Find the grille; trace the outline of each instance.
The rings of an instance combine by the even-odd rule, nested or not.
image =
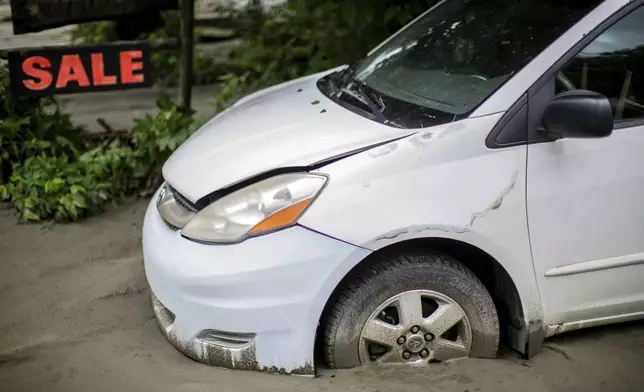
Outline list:
[[[170,186],[169,185],[169,189],[173,194],[177,203],[178,204],[183,208],[189,211],[197,212],[198,208],[191,202],[182,195],[180,193]]]
[[[213,330],[204,330],[198,335],[198,339],[205,342],[231,348],[241,348],[252,342],[255,337],[255,334],[249,333],[237,333]]]
[[[164,219],[164,221],[168,227],[169,228],[173,231],[178,231],[179,229],[179,227],[177,227],[169,223]]]

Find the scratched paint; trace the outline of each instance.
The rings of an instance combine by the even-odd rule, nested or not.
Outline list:
[[[389,154],[397,150],[398,146],[397,143],[393,142],[395,143],[390,143],[372,150],[373,151],[370,151],[368,155],[373,158],[379,158]]]

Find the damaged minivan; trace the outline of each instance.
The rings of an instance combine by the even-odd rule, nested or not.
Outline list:
[[[313,375],[316,359],[336,368],[392,363],[429,364],[466,357],[495,357],[502,335],[509,346],[530,357],[536,353],[546,337],[576,329],[644,318],[644,5],[644,0],[443,0],[355,63],[292,81],[248,95],[207,123],[173,154],[163,167],[164,182],[148,206],[143,229],[144,261],[155,313],[162,331],[178,350],[197,361],[230,368]]]

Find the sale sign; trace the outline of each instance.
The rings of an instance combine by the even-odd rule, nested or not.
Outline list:
[[[151,87],[153,83],[150,61],[150,46],[144,43],[125,44],[111,44],[95,46],[67,46],[15,51],[9,53],[9,63],[12,92],[16,95],[25,96],[47,96],[51,95]]]

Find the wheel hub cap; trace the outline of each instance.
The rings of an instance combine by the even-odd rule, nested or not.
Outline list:
[[[421,351],[424,347],[425,345],[425,341],[423,337],[415,335],[408,338],[407,341],[406,346],[409,351],[413,353],[417,353]]]

